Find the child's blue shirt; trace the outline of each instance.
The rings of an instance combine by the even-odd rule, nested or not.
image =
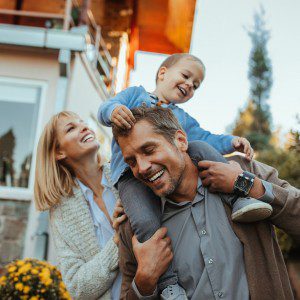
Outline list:
[[[227,154],[233,152],[232,140],[235,136],[227,135],[217,135],[205,130],[201,128],[198,122],[177,105],[171,103],[169,104],[164,104],[161,106],[171,109],[175,116],[176,116],[187,135],[189,141],[200,140],[206,142],[212,146],[222,154]],[[119,93],[114,97],[101,105],[98,112],[98,119],[101,124],[107,126],[111,126],[111,114],[116,107],[120,105],[124,105],[130,109],[140,106],[144,103],[149,107],[156,105],[157,100],[151,97],[149,93],[141,86],[137,87],[130,87]],[[112,152],[111,167],[113,185],[117,183],[120,177],[129,166],[124,161],[120,148],[114,139],[113,139],[111,148]]]

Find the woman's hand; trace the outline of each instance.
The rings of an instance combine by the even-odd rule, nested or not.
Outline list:
[[[116,205],[114,209],[113,218],[113,222],[112,226],[116,232],[114,236],[114,241],[117,245],[119,242],[119,228],[120,224],[126,220],[127,216],[124,212],[124,209],[122,205],[120,200],[117,200]]]

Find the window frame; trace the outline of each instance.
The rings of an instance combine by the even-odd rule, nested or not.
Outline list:
[[[33,198],[34,174],[36,158],[36,153],[38,141],[39,137],[41,133],[41,128],[43,124],[43,114],[46,100],[46,96],[47,90],[48,85],[46,81],[21,78],[14,77],[0,76],[0,82],[7,83],[15,85],[24,86],[28,86],[32,88],[40,89],[39,107],[34,140],[32,155],[32,159],[29,178],[29,183],[27,188],[17,187],[10,187],[0,186],[0,199],[10,200],[27,201],[31,201]]]

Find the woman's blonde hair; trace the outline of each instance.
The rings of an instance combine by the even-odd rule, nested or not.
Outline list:
[[[34,192],[34,198],[36,209],[41,211],[49,209],[55,205],[59,204],[61,198],[67,196],[73,196],[73,187],[75,186],[74,175],[72,171],[67,166],[56,160],[56,151],[59,146],[57,135],[57,128],[58,120],[63,117],[80,117],[76,114],[69,111],[62,111],[52,117],[45,127],[40,137],[37,150],[35,177]]]

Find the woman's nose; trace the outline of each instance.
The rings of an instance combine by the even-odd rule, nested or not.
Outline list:
[[[81,130],[79,131],[83,132],[88,130],[89,128],[87,124],[83,123],[81,126]]]

